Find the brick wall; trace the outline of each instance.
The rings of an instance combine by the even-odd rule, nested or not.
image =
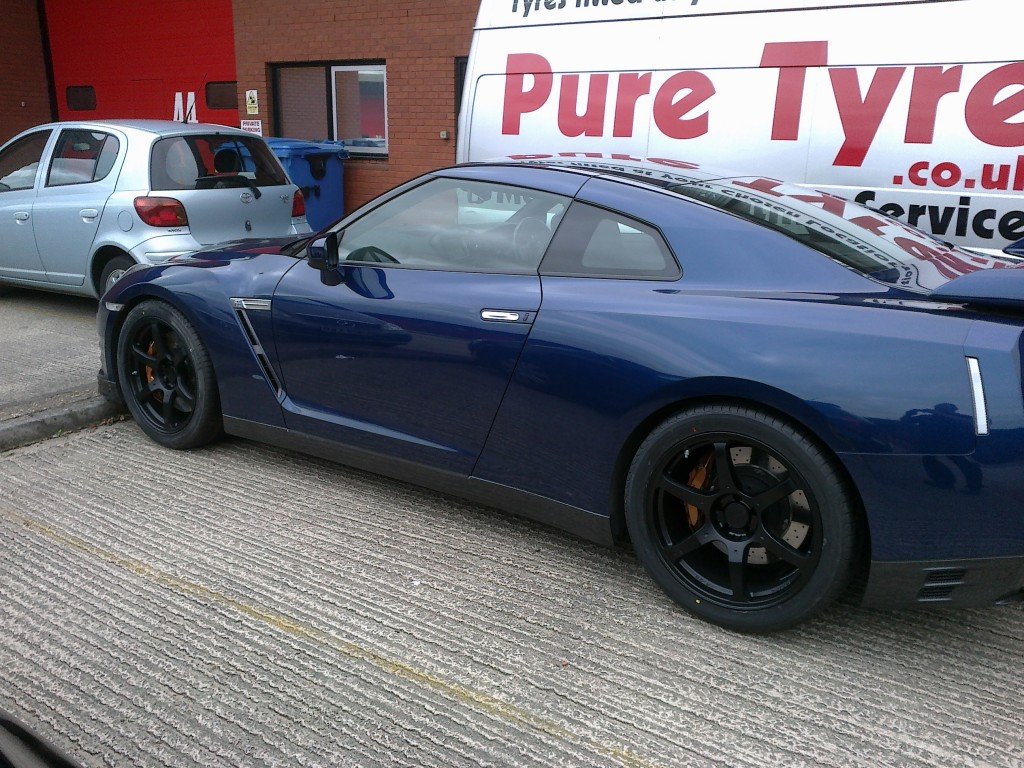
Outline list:
[[[455,57],[468,56],[479,0],[451,0],[443,4],[418,0],[391,0],[385,3],[354,0],[233,0],[238,86],[244,111],[244,90],[258,88],[265,135],[275,135],[269,65],[281,63],[382,61],[386,63],[389,140],[389,157],[385,160],[349,160],[345,169],[345,207],[349,211],[378,194],[422,172],[455,162]],[[449,140],[438,138],[442,130],[448,131]]]
[[[0,23],[0,144],[30,126],[52,121],[52,115],[37,2],[33,0],[2,0],[3,17]]]

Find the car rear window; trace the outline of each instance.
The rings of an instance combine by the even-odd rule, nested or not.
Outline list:
[[[190,190],[256,185],[260,187],[280,186],[288,183],[282,168],[265,143],[261,139],[234,135],[189,135],[161,139],[154,143],[151,160],[151,188],[157,191]]]
[[[803,187],[798,187],[773,180],[751,177],[668,185],[670,190],[712,206],[785,235],[874,280],[915,292],[929,292],[958,277],[982,269],[1020,267],[1022,262],[1018,259],[967,251],[899,221],[850,201]]]

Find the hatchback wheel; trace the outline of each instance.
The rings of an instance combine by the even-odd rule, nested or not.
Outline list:
[[[854,561],[856,539],[853,506],[832,463],[815,444],[783,421],[762,412],[742,407],[718,406],[689,410],[663,423],[642,443],[631,466],[626,485],[626,521],[638,557],[659,584],[682,607],[707,620],[735,630],[755,632],[775,631],[805,620],[833,601],[849,583]]]
[[[102,272],[100,282],[100,294],[101,296],[109,290],[124,274],[129,269],[136,264],[129,256],[117,256],[110,260],[105,266]]]
[[[147,435],[164,446],[177,449],[199,447],[219,437],[222,431],[222,420],[214,372],[207,351],[190,323],[180,312],[164,302],[148,300],[132,309],[126,318],[118,340],[118,375],[121,388],[133,417]]]

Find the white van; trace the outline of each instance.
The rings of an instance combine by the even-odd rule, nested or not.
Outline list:
[[[806,184],[876,208],[957,244],[994,253],[1024,236],[1024,67],[1019,29],[1024,10],[1016,0],[671,0],[482,0],[468,66],[456,155],[459,161],[569,157],[630,161],[751,173]]]

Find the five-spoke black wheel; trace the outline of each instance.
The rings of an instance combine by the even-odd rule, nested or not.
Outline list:
[[[121,389],[130,411],[143,430],[156,441],[170,448],[193,448],[211,441],[221,434],[222,422],[213,370],[206,350],[192,326],[178,310],[161,301],[146,301],[132,309],[126,318],[118,340],[118,373]]]
[[[662,424],[640,445],[626,481],[627,526],[639,557],[661,586],[683,607],[717,624],[744,631],[772,631],[805,620],[833,600],[848,583],[854,560],[855,536],[853,508],[833,465],[816,444],[788,424],[760,411],[734,406],[712,406],[684,412]]]

